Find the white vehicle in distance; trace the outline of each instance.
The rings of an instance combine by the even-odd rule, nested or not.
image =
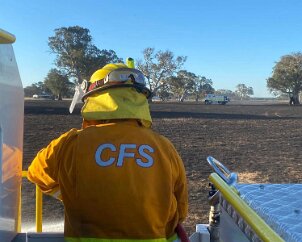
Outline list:
[[[37,95],[39,94],[34,94],[33,97],[35,99],[46,99],[53,100],[56,98],[52,95],[47,94],[43,94]]]
[[[231,101],[230,100],[227,96],[223,95],[207,94],[206,95],[204,100],[205,104],[219,104],[224,105]]]

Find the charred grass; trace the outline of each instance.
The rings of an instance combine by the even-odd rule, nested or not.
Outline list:
[[[238,173],[240,182],[247,183],[302,183],[302,177],[302,127],[302,106],[291,106],[279,104],[243,105],[237,104],[221,106],[190,103],[154,103],[150,105],[153,119],[153,129],[170,139],[180,154],[185,165],[189,190],[189,215],[185,222],[185,226],[189,234],[194,233],[196,223],[207,223],[209,206],[207,201],[208,189],[208,177],[212,170],[206,161],[206,157],[210,155],[222,162],[232,171]],[[36,153],[53,139],[72,128],[81,128],[80,107],[77,107],[74,114],[70,115],[68,111],[69,101],[50,101],[25,101],[24,154],[23,170],[27,168]],[[34,187],[24,180],[22,200],[23,204],[23,222],[32,221],[34,216]],[[44,196],[44,208],[43,213],[46,221],[59,221],[63,219],[63,205],[51,198]]]

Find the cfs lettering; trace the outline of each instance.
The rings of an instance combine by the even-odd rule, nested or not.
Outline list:
[[[145,144],[141,145],[133,144],[120,144],[119,150],[115,145],[114,145],[110,143],[104,143],[106,144],[101,144],[97,149],[95,154],[95,158],[96,162],[99,166],[106,167],[111,165],[116,162],[116,166],[120,167],[123,166],[124,160],[124,158],[135,158],[135,154],[139,153],[138,154],[142,157],[135,159],[136,164],[144,168],[148,168],[152,166],[154,162],[153,158],[150,154],[150,153],[154,153],[154,149],[150,146]],[[108,158],[110,159],[104,160],[102,158],[102,153],[105,151],[109,151],[114,153],[118,152],[118,155],[117,162],[115,157],[112,156]],[[147,159],[144,162],[141,158]]]

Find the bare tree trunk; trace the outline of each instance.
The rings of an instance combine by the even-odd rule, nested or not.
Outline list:
[[[299,91],[296,91],[293,93],[294,105],[296,105],[300,104],[299,97]]]

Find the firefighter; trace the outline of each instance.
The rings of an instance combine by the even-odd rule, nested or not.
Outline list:
[[[151,94],[145,83],[144,75],[138,70],[121,63],[116,64],[108,64],[94,73],[89,82],[83,82],[82,87],[84,91],[82,99],[84,103],[81,112],[83,118],[82,129],[72,129],[53,141],[36,155],[28,170],[28,179],[39,186],[44,193],[54,196],[63,201],[65,209],[65,215],[64,236],[66,241],[105,241],[115,239],[123,241],[173,241],[179,239],[175,231],[179,231],[180,225],[186,217],[188,208],[188,198],[185,171],[183,163],[178,153],[169,140],[151,129],[152,120],[149,112],[148,98]]]

